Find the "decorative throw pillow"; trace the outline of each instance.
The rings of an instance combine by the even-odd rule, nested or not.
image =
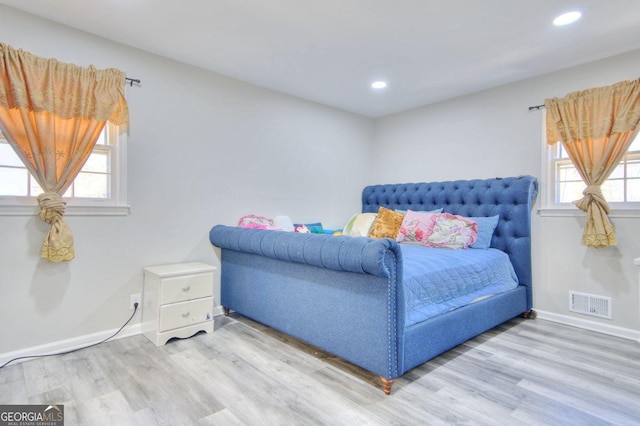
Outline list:
[[[478,224],[478,229],[476,242],[470,245],[470,249],[471,248],[485,249],[490,247],[493,235],[498,223],[499,215],[488,217],[468,217],[468,219],[472,220]]]
[[[307,227],[306,225],[302,224],[297,224],[299,225],[294,225],[294,232],[299,233],[311,233],[311,232]]]
[[[273,219],[273,223],[274,227],[278,228],[284,231],[291,232],[295,231],[294,230],[294,226],[290,217],[286,216],[278,216]]]
[[[362,236],[366,237],[368,235],[369,231],[377,216],[377,213],[359,213],[352,216],[344,227],[342,231],[342,235],[358,236]]]
[[[273,220],[262,216],[252,215],[246,215],[241,217],[238,223],[239,227],[253,228],[262,229],[273,229]]]
[[[396,238],[405,215],[383,207],[379,207],[377,216],[368,234],[369,237],[374,238]]]
[[[324,230],[321,222],[315,222],[317,223],[298,224],[294,224],[294,230],[302,226],[306,227],[309,233],[313,233],[324,234]],[[295,232],[299,232],[301,231],[297,231]]]
[[[397,242],[412,243],[418,243],[422,244],[432,217],[435,213],[427,212],[421,212],[408,210],[403,220],[396,238]]]
[[[478,224],[471,220],[460,216],[447,213],[435,214],[431,217],[426,236],[423,241],[425,246],[458,249],[467,248],[477,240],[477,234]]]

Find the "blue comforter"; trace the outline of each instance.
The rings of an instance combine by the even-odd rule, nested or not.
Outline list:
[[[508,256],[504,252],[494,249],[474,249],[456,250],[426,247],[408,244],[401,244],[404,266],[404,274],[403,278],[406,307],[406,326],[410,326],[447,311],[462,307],[480,298],[507,291],[518,286],[518,280]]]

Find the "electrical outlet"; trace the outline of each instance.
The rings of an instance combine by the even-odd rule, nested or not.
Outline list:
[[[138,304],[138,308],[141,308],[141,303],[140,305],[141,299],[141,295],[139,294],[134,294],[130,295],[130,302],[129,304],[130,310],[134,310],[134,304],[136,303]]]

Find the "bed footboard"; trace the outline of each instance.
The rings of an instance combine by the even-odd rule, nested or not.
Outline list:
[[[303,234],[217,226],[210,231],[211,243],[221,248],[221,303],[225,309],[230,309],[336,355],[386,379],[393,379],[399,375],[398,340],[403,322],[397,319],[405,312],[398,308],[398,278],[401,274],[401,251],[395,241],[314,234]]]

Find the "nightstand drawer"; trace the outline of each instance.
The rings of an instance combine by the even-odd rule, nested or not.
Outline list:
[[[213,297],[206,297],[206,298],[164,305],[160,307],[158,332],[161,332],[212,320],[213,301]]]
[[[213,289],[212,285],[213,279],[213,273],[209,272],[195,275],[179,276],[166,278],[162,280],[161,289],[162,298],[161,296],[160,305],[211,296],[213,295]]]

